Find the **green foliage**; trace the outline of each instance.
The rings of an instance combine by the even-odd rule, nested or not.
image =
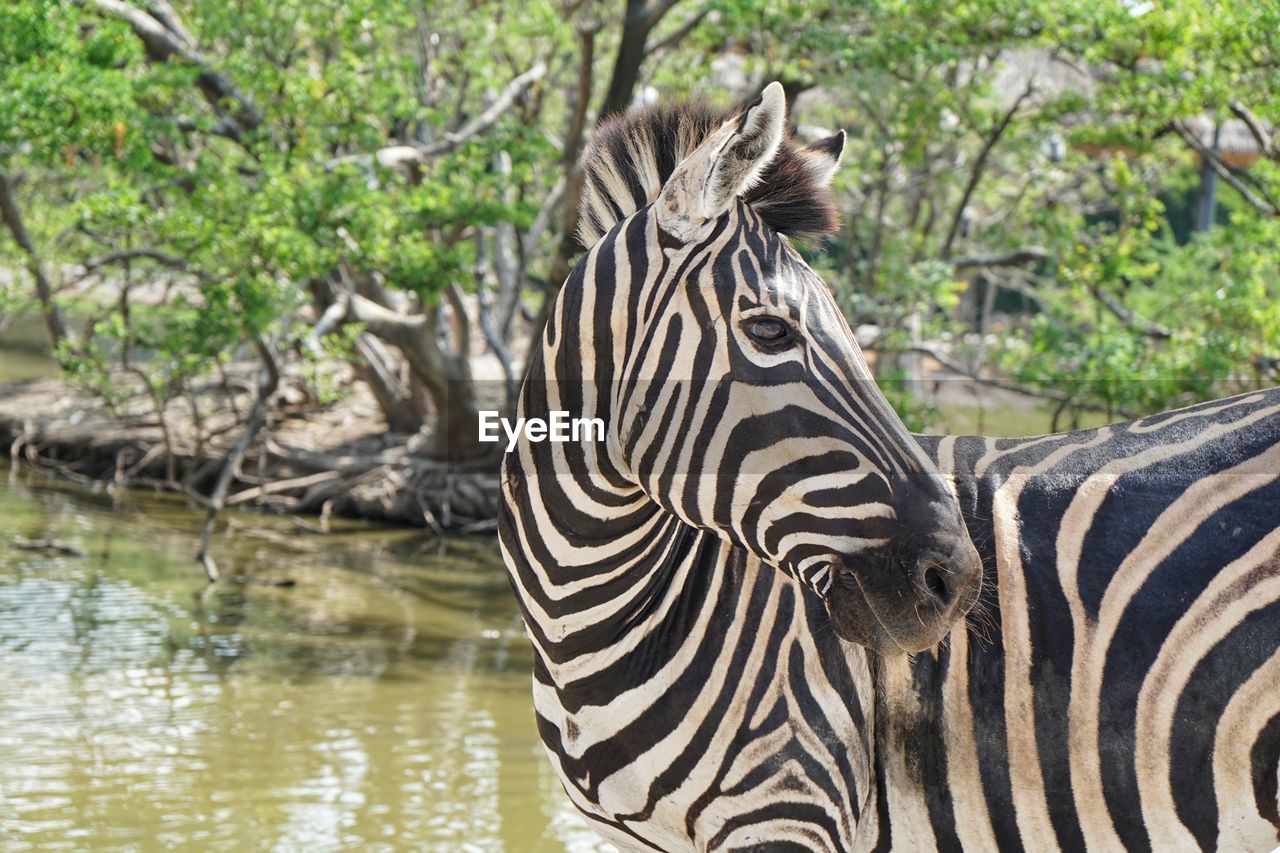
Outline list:
[[[849,215],[843,235],[831,244],[826,273],[853,320],[879,326],[880,381],[902,380],[900,354],[924,339],[977,369],[992,369],[1034,389],[1068,392],[1067,408],[1123,413],[1157,410],[1278,379],[1259,367],[1280,356],[1280,254],[1275,215],[1259,210],[1224,182],[1219,185],[1220,226],[1187,241],[1191,212],[1199,191],[1198,158],[1174,131],[1174,122],[1205,116],[1220,122],[1232,117],[1231,102],[1242,101],[1271,128],[1280,123],[1280,5],[1100,2],[855,0],[836,3],[721,0],[715,38],[744,40],[747,71],[818,88],[801,122],[848,128],[850,136],[840,177]],[[1028,246],[1041,248],[1050,261],[990,269],[977,265],[950,272],[946,261],[971,255],[992,255]],[[980,318],[979,290],[954,279],[992,284],[1017,295],[1026,310]],[[1280,200],[1280,165],[1264,157],[1248,165],[1243,178],[1261,199]],[[885,389],[909,420],[929,416],[916,397]]]
[[[109,390],[108,368],[140,353],[130,366],[145,371],[153,388],[166,394],[257,339],[288,340],[302,334],[312,286],[340,269],[371,274],[429,304],[445,286],[469,287],[475,245],[464,236],[469,228],[500,221],[527,226],[556,176],[556,155],[546,132],[522,115],[535,104],[518,104],[487,131],[409,171],[372,165],[372,153],[392,143],[436,140],[485,107],[495,92],[552,50],[573,46],[572,28],[549,3],[422,3],[336,0],[226,4],[201,0],[180,4],[180,13],[210,62],[260,114],[263,121],[228,139],[220,128],[241,109],[233,99],[210,105],[198,67],[177,58],[151,63],[139,38],[124,21],[58,0],[21,0],[8,6],[0,27],[0,169],[23,175],[27,224],[51,268],[145,247],[177,260],[177,264],[141,258],[102,269],[111,286],[77,298],[78,308],[96,318],[90,338],[61,353],[73,378]],[[499,151],[512,160],[509,175],[492,168]],[[127,300],[113,295],[116,285],[130,289]]]

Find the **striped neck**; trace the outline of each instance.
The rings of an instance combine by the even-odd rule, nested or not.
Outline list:
[[[597,244],[566,281],[528,372],[519,402],[518,417],[548,419],[553,412],[566,412],[570,418],[599,419],[605,423],[605,441],[523,442],[504,458],[503,548],[534,644],[558,686],[596,674],[629,650],[622,636],[642,629],[673,593],[672,581],[699,550],[723,544],[714,534],[695,530],[654,502],[636,481],[623,457],[617,429],[618,383],[614,371],[625,353],[634,351],[639,305],[651,265],[665,263],[643,211],[622,225],[622,232]]]

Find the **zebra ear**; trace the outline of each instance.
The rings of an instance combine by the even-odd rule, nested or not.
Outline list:
[[[737,197],[753,187],[776,154],[785,135],[786,105],[782,85],[774,81],[765,88],[756,102],[740,115],[728,120],[679,164],[664,185],[656,204],[657,221],[663,230],[685,242],[693,242],[706,230],[707,226],[729,210]]]
[[[823,188],[829,186],[841,162],[846,139],[846,132],[842,129],[837,134],[810,144],[801,149],[802,159],[806,170],[816,185]]]

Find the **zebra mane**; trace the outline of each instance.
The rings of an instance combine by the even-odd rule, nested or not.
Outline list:
[[[678,164],[727,119],[735,115],[734,111],[718,110],[701,101],[662,104],[630,110],[606,120],[595,132],[584,159],[584,181],[577,237],[589,248],[619,222],[656,199],[659,192]],[[742,197],[773,230],[803,241],[839,230],[839,218],[834,199],[814,168],[815,149],[801,147],[789,133],[757,184]]]

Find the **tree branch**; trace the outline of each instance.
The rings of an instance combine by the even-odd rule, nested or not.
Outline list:
[[[470,339],[471,332],[470,319],[460,291],[454,282],[450,282],[442,289],[443,294],[451,309],[453,327],[452,334],[457,351],[463,358],[470,358]]]
[[[73,335],[62,309],[53,299],[53,289],[40,257],[22,219],[21,212],[13,195],[10,180],[4,172],[0,172],[0,217],[9,229],[16,243],[26,256],[28,270],[34,280],[38,300],[41,305],[54,348],[62,342],[71,340]]]
[[[905,348],[906,352],[911,352],[931,358],[948,371],[958,374],[977,383],[1026,396],[1069,404],[1073,402],[1072,394],[1054,389],[1041,389],[1025,385],[1003,378],[985,376],[960,364],[931,348],[924,346],[912,346]],[[1140,414],[1128,409],[1120,408],[1115,410],[1124,417],[1138,417]],[[1103,410],[1098,407],[1081,403],[1082,408],[1098,411]],[[863,347],[864,351],[885,352],[873,346]],[[896,353],[905,350],[892,348],[886,351]]]
[[[450,152],[491,127],[509,110],[517,99],[546,74],[547,66],[540,61],[530,69],[512,79],[488,108],[454,132],[446,133],[442,139],[429,143],[418,143],[387,146],[371,154],[348,155],[332,159],[326,163],[326,169],[333,169],[345,164],[354,163],[367,166],[376,161],[380,165],[391,168],[425,164],[430,158]]]
[[[710,6],[705,6],[675,30],[655,43],[646,46],[645,51],[646,56],[674,47],[685,38],[706,18],[710,11]]]
[[[69,282],[70,286],[76,284],[92,275],[104,266],[135,259],[150,259],[163,266],[193,275],[203,280],[211,280],[211,276],[190,267],[185,260],[149,246],[115,251],[84,262],[82,272]]]
[[[323,354],[321,341],[324,337],[337,329],[345,319],[349,311],[350,295],[342,290],[335,294],[334,301],[327,307],[315,324],[305,340],[304,344],[311,354],[319,359]]]
[[[1280,216],[1280,208],[1269,200],[1261,197],[1242,182],[1236,174],[1223,163],[1220,157],[1201,143],[1182,121],[1176,120],[1171,124],[1175,131],[1191,149],[1205,161],[1221,179],[1225,181],[1244,197],[1246,201],[1259,210],[1273,216]]]
[[[503,373],[505,409],[510,410],[514,404],[515,392],[515,378],[510,356],[503,337],[495,323],[495,315],[499,314],[489,287],[488,266],[485,249],[485,234],[483,229],[478,229],[476,236],[475,290],[478,304],[477,321],[490,351],[498,360]],[[498,256],[499,241],[495,227],[493,263],[496,277],[502,278],[500,270],[503,265]],[[512,270],[512,285],[516,271]]]
[[[213,491],[210,496],[197,559],[204,566],[209,583],[217,581],[220,575],[217,565],[209,552],[210,543],[218,515],[226,504],[229,487],[252,443],[265,423],[271,399],[278,387],[280,376],[275,354],[268,343],[256,337],[255,344],[263,361],[258,380],[257,395],[247,423],[240,437],[225,458]]]
[[[368,331],[380,338],[401,347],[413,347],[415,338],[427,331],[428,323],[426,316],[421,314],[408,315],[397,313],[360,294],[351,293],[347,301],[346,322],[358,322],[364,324]]]
[[[264,118],[251,99],[235,86],[226,76],[214,69],[211,63],[191,44],[184,28],[174,29],[171,22],[176,20],[171,8],[161,11],[159,19],[122,0],[75,0],[80,6],[90,5],[105,14],[126,22],[142,42],[149,58],[154,62],[163,62],[176,58],[201,70],[196,83],[218,115],[234,121],[234,127],[224,127],[225,135],[239,141],[243,133],[254,130],[263,123]],[[232,102],[237,106],[232,115],[227,114],[225,103]]]
[[[1262,156],[1272,159],[1280,159],[1280,151],[1271,135],[1263,126],[1261,122],[1254,113],[1239,100],[1232,100],[1229,104],[1230,110],[1244,123],[1259,146]]]
[[[1041,263],[1049,260],[1050,256],[1047,250],[1038,246],[1027,246],[1003,253],[980,255],[971,255],[947,260],[957,270],[976,268],[1019,266],[1029,263]]]
[[[144,4],[148,13],[176,36],[183,44],[191,46],[195,45],[195,41],[183,24],[168,0],[145,0]]]
[[[648,27],[650,30],[660,22],[661,20],[680,0],[656,0],[653,4],[645,8],[644,12],[644,16],[648,23]]]
[[[1057,401],[1069,400],[1069,395],[1065,392],[1049,389],[1036,389],[1002,378],[984,376],[975,370],[970,369],[935,350],[926,346],[911,346],[904,348],[891,348],[883,349],[873,346],[862,347],[866,351],[896,354],[904,351],[928,357],[934,360],[946,370],[985,385],[1028,396]]]
[[[1124,325],[1131,330],[1148,337],[1159,340],[1170,340],[1173,336],[1171,330],[1137,315],[1130,310],[1114,297],[1095,285],[1090,289],[1095,298],[1114,316]]]
[[[941,251],[942,256],[949,255],[971,198],[985,171],[987,161],[992,150],[1004,133],[1022,104],[1034,92],[1034,77],[1031,78],[1022,92],[988,136],[975,161],[960,201],[956,209]]]
[[[445,135],[445,139],[426,145],[424,149],[425,156],[433,156],[450,151],[486,130],[498,121],[501,117],[524,92],[545,76],[547,69],[545,63],[539,61],[530,69],[512,79],[489,107],[478,116],[466,123],[456,131]]]

